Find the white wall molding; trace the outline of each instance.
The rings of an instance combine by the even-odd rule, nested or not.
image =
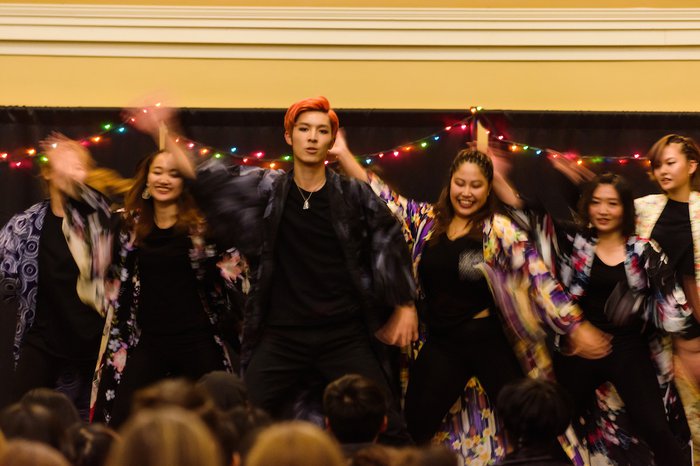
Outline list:
[[[549,61],[606,60],[700,60],[700,9],[521,9],[305,8],[199,7],[110,5],[0,4],[0,55],[15,55],[278,59],[357,60],[479,60]]]

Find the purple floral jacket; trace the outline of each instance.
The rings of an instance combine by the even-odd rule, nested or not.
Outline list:
[[[524,230],[520,228],[508,217],[496,214],[485,223],[483,232],[484,258],[482,269],[487,277],[515,352],[526,373],[533,377],[552,378],[551,361],[544,342],[543,323],[555,332],[565,334],[573,330],[581,319],[579,308],[571,303],[571,299],[554,278]],[[464,391],[445,418],[435,439],[451,448],[460,456],[463,463],[476,466],[491,464],[504,458],[506,451],[505,439],[495,416],[495,412],[478,381],[474,378],[467,382]],[[375,174],[368,171],[369,183],[376,194],[387,203],[390,209],[401,222],[405,239],[410,249],[416,273],[423,250],[435,229],[435,216],[433,204],[407,199],[391,189]],[[569,430],[565,438],[560,439],[564,450],[576,465],[584,465],[583,455],[573,431]]]

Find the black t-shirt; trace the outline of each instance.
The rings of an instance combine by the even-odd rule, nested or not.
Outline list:
[[[84,304],[79,298],[76,290],[78,274],[78,268],[71,254],[62,229],[62,218],[57,216],[49,209],[45,217],[40,237],[38,262],[39,270],[38,274],[37,307],[34,322],[27,334],[25,342],[42,349],[56,356],[83,361],[93,360],[97,357],[104,321],[94,309]]]
[[[304,196],[292,180],[278,229],[274,253],[275,265],[268,313],[266,323],[272,326],[325,325],[352,320],[356,315],[360,307],[358,294],[353,284],[340,242],[333,227],[328,185],[313,193],[302,191]],[[309,208],[304,210],[304,199],[308,199]]]
[[[607,265],[596,255],[592,265],[589,283],[585,295],[580,299],[579,304],[584,313],[585,318],[594,325],[605,332],[618,336],[629,335],[640,335],[642,328],[642,321],[635,317],[630,324],[620,327],[611,322],[605,312],[606,302],[618,284],[628,282],[623,262],[613,266]]]
[[[211,331],[211,325],[204,310],[199,292],[198,286],[189,255],[192,244],[190,238],[184,233],[177,232],[174,228],[161,229],[154,225],[152,232],[144,240],[137,253],[140,281],[140,301],[137,315],[138,323],[143,331],[153,335],[170,336],[187,334],[192,335]]]
[[[652,231],[651,238],[658,242],[662,249],[668,256],[671,267],[681,276],[689,276],[694,277],[694,260],[693,243],[688,203],[680,202],[669,199]]]
[[[442,332],[455,329],[486,308],[494,309],[493,297],[483,273],[475,267],[483,261],[483,242],[466,236],[451,240],[444,234],[437,239],[427,243],[421,257],[418,268],[419,278],[424,295],[426,308],[423,316],[432,332]]]

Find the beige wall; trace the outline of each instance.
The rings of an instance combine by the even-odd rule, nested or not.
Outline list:
[[[697,78],[700,74],[700,62],[543,62],[539,63],[523,62],[340,62],[84,58],[54,57],[0,57],[1,80],[0,105],[57,106],[124,106],[138,96],[160,90],[180,106],[232,108],[259,107],[283,107],[298,98],[325,93],[336,107],[357,108],[397,108],[458,109],[479,105],[493,109],[661,111],[700,111],[700,94],[697,90]]]
[[[371,7],[434,8],[452,7],[467,8],[637,8],[641,7],[654,8],[694,8],[700,6],[700,0],[118,0],[72,0],[68,2],[57,0],[26,0],[21,3],[34,4],[44,3],[51,4],[63,4],[67,3],[84,4],[97,4],[171,5],[232,6],[251,6],[258,7],[265,6],[300,7]],[[1,0],[0,3],[17,3],[12,1]]]
[[[475,105],[493,109],[552,110],[677,111],[700,111],[700,93],[697,89],[697,78],[700,74],[700,61],[612,62],[497,62],[337,61],[208,59],[176,59],[9,56],[0,56],[0,105],[117,107],[127,105],[136,98],[157,91],[167,94],[175,105],[191,107],[238,108],[256,107],[280,108],[299,98],[321,94],[328,96],[336,107],[355,108],[459,109]],[[122,0],[118,3],[200,5],[298,6],[302,5],[365,6],[400,6],[521,7],[525,5],[535,7],[626,7],[643,5],[654,7],[700,7],[700,0],[668,0],[646,1],[606,0],[568,1],[478,0],[466,1],[430,0],[393,2],[388,0],[232,0],[228,1],[206,0]],[[74,3],[105,4],[117,3],[113,0],[73,0]],[[41,3],[64,3],[59,1],[45,0]]]

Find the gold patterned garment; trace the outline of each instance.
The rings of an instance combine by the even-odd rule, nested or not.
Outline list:
[[[552,378],[551,361],[544,343],[543,323],[547,322],[551,328],[560,333],[565,333],[580,320],[579,309],[571,304],[566,294],[554,279],[524,231],[504,215],[494,215],[484,226],[483,271],[486,275],[505,324],[505,330],[526,373],[532,377]],[[494,464],[504,458],[506,451],[506,441],[492,406],[478,380],[473,378],[467,382],[463,392],[446,416],[434,440],[449,447],[457,453],[461,465],[478,466]],[[432,235],[435,225],[434,205],[408,199],[393,191],[374,173],[368,172],[370,185],[374,191],[389,207],[402,224],[405,239],[411,251],[415,273],[425,245]],[[573,432],[570,428],[566,436],[561,438],[562,446],[575,465],[585,465],[585,457]],[[407,383],[408,371],[403,371],[403,383]]]

